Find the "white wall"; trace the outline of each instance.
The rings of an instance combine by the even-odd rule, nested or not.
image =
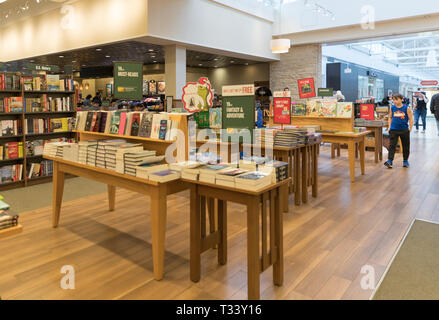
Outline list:
[[[275,10],[271,7],[265,6],[262,2],[260,3],[255,0],[210,0],[216,2],[235,9],[246,13],[269,21],[274,22],[275,16]]]
[[[268,21],[252,16],[210,0],[148,0],[148,38],[144,41],[150,41],[154,38],[171,41],[185,46],[190,49],[196,49],[214,51],[236,57],[247,57],[264,61],[268,59],[277,60],[280,56],[271,53],[270,45],[273,24]]]
[[[375,21],[379,22],[410,17],[435,14],[439,13],[439,1],[435,0],[420,0],[415,2],[403,0],[338,0],[320,0],[316,2],[335,14],[335,20],[312,11],[310,7],[305,6],[305,1],[297,1],[292,3],[284,4],[281,11],[281,20],[276,22],[275,30],[275,34],[286,34],[333,28],[344,27],[352,25],[358,25],[362,23],[362,19],[366,16],[365,5],[370,6],[374,11]],[[372,33],[374,30],[368,30]]]
[[[234,66],[226,68],[220,68],[210,69],[209,75],[209,79],[213,87],[217,92],[222,93],[222,86],[229,85],[252,84],[256,81],[268,81],[270,80],[269,76],[270,68],[268,63],[262,63],[246,66]]]

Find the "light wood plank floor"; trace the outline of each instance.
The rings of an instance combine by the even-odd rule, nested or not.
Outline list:
[[[171,196],[168,205],[168,217],[164,280],[159,282],[153,279],[149,206],[149,199],[124,190],[117,190],[117,211],[107,213],[106,193],[68,202],[63,205],[60,229],[51,229],[51,208],[43,208],[22,215],[21,221],[25,228],[25,233],[0,241],[0,295],[2,299],[246,299],[246,216],[243,206],[229,204],[228,225],[229,261],[226,266],[218,266],[214,249],[202,255],[202,280],[196,284],[189,281],[189,192]],[[357,176],[357,183],[350,183],[346,149],[340,159],[330,160],[330,148],[323,146],[320,159],[320,196],[303,207],[295,207],[291,196],[290,212],[284,216],[285,281],[282,287],[273,287],[271,268],[261,276],[261,298],[266,299],[368,299],[373,291],[361,289],[361,268],[366,265],[374,266],[376,273],[376,283],[380,279],[411,222],[414,217],[439,221],[439,139],[434,128],[426,135],[413,133],[411,168],[403,170],[399,154],[395,169],[387,170],[373,162],[373,153],[367,152],[367,176]],[[67,291],[60,289],[61,269],[65,265],[72,265],[76,272],[76,289]]]

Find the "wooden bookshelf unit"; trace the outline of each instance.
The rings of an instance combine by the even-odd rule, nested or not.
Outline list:
[[[70,131],[66,132],[39,133],[37,134],[25,134],[25,122],[29,119],[43,119],[72,118],[76,118],[76,96],[75,91],[59,91],[37,90],[32,91],[28,90],[24,90],[23,78],[28,77],[36,77],[39,75],[28,75],[17,73],[12,73],[20,78],[21,90],[0,90],[0,100],[12,97],[18,97],[23,99],[23,108],[21,112],[0,113],[0,121],[9,120],[17,120],[21,121],[22,127],[22,133],[14,136],[0,136],[0,145],[10,142],[21,142],[23,145],[23,158],[17,159],[12,159],[0,161],[0,168],[8,165],[23,164],[23,178],[19,181],[0,184],[0,191],[8,190],[16,188],[26,187],[32,185],[49,182],[52,176],[47,176],[32,178],[28,179],[27,164],[38,161],[43,159],[42,155],[38,156],[28,156],[26,151],[26,142],[37,140],[47,140],[66,137],[67,138],[75,138],[74,133]],[[56,98],[67,97],[72,99],[73,109],[69,111],[26,112],[24,100],[28,98],[38,98],[44,95]],[[64,76],[60,75],[60,78],[65,79],[72,80],[72,76]]]

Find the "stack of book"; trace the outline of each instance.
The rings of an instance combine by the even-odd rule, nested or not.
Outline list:
[[[209,165],[199,169],[199,181],[205,182],[208,183],[215,184],[216,180],[216,175],[230,168],[230,164],[218,164],[214,165]]]
[[[116,154],[117,150],[116,148],[120,145],[127,143],[126,140],[122,139],[116,139],[112,140],[106,140],[101,142],[101,148],[103,145],[105,153],[104,159],[105,163],[105,168],[111,170],[115,171],[116,169]]]
[[[152,181],[163,183],[180,179],[181,175],[181,173],[177,171],[167,169],[167,170],[156,171],[149,173],[149,177],[148,179]]]
[[[235,182],[236,188],[252,191],[257,191],[265,187],[270,185],[272,182],[272,175],[270,174],[258,171],[253,171],[255,172],[251,172],[241,175],[240,175],[235,178]]]
[[[62,155],[63,159],[68,161],[77,162],[79,161],[79,148],[78,144],[74,143],[69,143],[71,144],[66,145],[61,148],[62,150]]]
[[[88,149],[91,148],[97,148],[98,141],[94,140],[89,140],[91,141],[80,141],[78,144],[78,162],[83,164],[87,164]]]
[[[277,133],[275,139],[274,145],[276,146],[283,147],[295,147],[297,146],[304,145],[306,141],[306,138],[307,130],[303,128],[289,128],[284,130]]]
[[[144,151],[142,146],[141,144],[131,143],[124,143],[117,146],[112,150],[116,150],[116,166],[115,171],[119,173],[124,174],[125,170],[125,154],[130,153],[135,153]]]
[[[240,176],[249,172],[247,170],[240,168],[228,168],[216,174],[215,178],[215,182],[216,184],[228,187],[235,188],[236,186],[236,180],[235,182],[236,177]]]
[[[272,168],[273,169],[273,173],[275,177],[275,181],[272,181],[276,183],[277,183],[287,179],[288,177],[288,163],[274,160],[273,160],[269,162],[264,165],[268,168]]]
[[[19,224],[18,223],[19,216],[8,212],[7,209],[4,209],[0,211],[0,230],[8,229],[14,227],[15,227]],[[1,202],[3,203],[3,201],[0,201]]]
[[[136,168],[140,165],[149,163],[153,163],[164,160],[164,156],[156,157],[156,151],[142,150],[144,151],[125,153],[124,156],[124,173],[129,175],[136,176]]]
[[[96,167],[96,161],[98,144],[96,143],[97,144],[92,144],[87,146],[87,150],[86,159],[87,163],[85,164]]]
[[[170,169],[168,164],[158,163],[148,163],[146,164],[142,164],[136,167],[136,177],[138,177],[144,179],[149,179],[150,174],[154,172],[162,171]]]
[[[47,143],[44,145],[43,154],[45,156],[56,157],[63,158],[63,149],[66,145],[67,146],[71,145],[71,143],[65,142],[49,142],[51,143]]]
[[[183,179],[194,180],[198,180],[199,172],[201,167],[203,167],[203,166],[200,162],[196,161],[187,161],[185,162],[181,162],[173,164],[170,164],[170,169],[174,170],[175,171],[181,172],[181,176]]]
[[[126,143],[126,141],[121,139],[117,139],[119,140],[99,140],[97,144],[96,157],[96,167],[102,168],[106,169],[106,147],[113,144],[119,144]]]
[[[306,143],[307,145],[312,144],[321,143],[322,141],[322,137],[321,133],[315,133],[309,132],[306,136]]]

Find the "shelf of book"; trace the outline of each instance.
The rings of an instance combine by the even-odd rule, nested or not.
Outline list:
[[[310,125],[315,126],[315,125],[320,126],[320,130],[331,131],[352,132],[354,127],[354,116],[352,113],[352,117],[327,117],[305,116],[292,116],[291,120],[291,125],[304,126]],[[271,126],[279,126],[279,124],[274,124],[274,120],[271,116],[269,124]]]
[[[21,233],[23,231],[23,227],[21,225],[17,225],[17,226],[6,229],[0,230],[0,240],[5,238],[8,237]]]
[[[6,159],[0,160],[0,167],[5,166],[12,164],[15,164],[21,161],[24,161],[24,158],[18,158],[14,159]]]
[[[1,110],[20,110],[22,112],[0,113],[0,121],[13,120],[21,120],[23,129],[26,121],[30,119],[47,119],[72,118],[76,118],[76,90],[68,91],[74,88],[73,77],[60,75],[58,79],[61,90],[48,90],[53,83],[45,80],[46,75],[28,75],[17,73],[12,74],[0,73],[0,77],[4,76],[15,77],[16,81],[12,81],[12,86],[6,90],[0,90],[0,100],[5,100]],[[23,180],[4,184],[0,184],[0,190],[8,190],[51,181],[52,177],[40,177],[28,179],[28,163],[44,161],[42,156],[27,156],[25,147],[24,149],[24,158],[17,160],[0,161],[0,168],[5,166],[17,164],[23,164]],[[57,132],[33,134],[24,134],[13,136],[0,136],[0,146],[8,142],[22,142],[24,147],[27,142],[38,140],[48,140],[62,138],[76,138],[75,132],[67,131]],[[36,99],[40,105],[34,108],[34,101],[31,99]],[[44,95],[48,97],[46,101],[38,100]],[[66,110],[64,111],[41,111],[47,108],[51,110]],[[13,97],[18,99],[6,102],[6,99]],[[34,90],[36,86],[42,90]],[[39,76],[41,81],[35,81]],[[65,97],[69,101],[64,103]],[[58,98],[62,100],[59,104]],[[47,74],[47,78],[52,77]],[[35,112],[25,112],[28,111],[37,111]]]

